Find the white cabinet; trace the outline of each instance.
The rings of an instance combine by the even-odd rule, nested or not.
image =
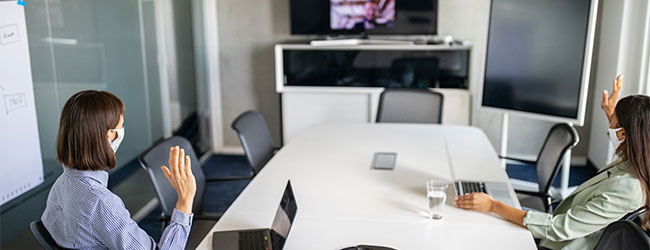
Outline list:
[[[379,97],[384,88],[368,88],[322,87],[315,88],[309,87],[285,87],[281,93],[282,103],[281,107],[282,113],[282,130],[283,142],[287,143],[294,136],[306,128],[323,123],[374,123],[378,107]],[[469,90],[443,89],[432,89],[433,91],[442,93],[444,97],[442,124],[470,125],[470,118],[471,96]]]
[[[302,86],[285,86],[286,80],[283,57],[283,49],[289,48],[294,49],[308,50],[313,48],[307,45],[292,45],[288,46],[276,45],[276,90],[281,96],[282,132],[283,142],[285,144],[304,129],[323,123],[375,123],[380,95],[386,89],[382,87]],[[433,91],[442,93],[444,97],[443,105],[442,124],[470,125],[471,95],[468,89],[438,88],[429,88]],[[312,49],[325,50],[321,46]],[[431,49],[436,49],[437,47],[426,46]],[[438,47],[441,49],[449,49],[444,47]],[[440,62],[449,64],[448,62]]]

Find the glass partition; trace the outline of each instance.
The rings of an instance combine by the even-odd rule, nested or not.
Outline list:
[[[156,61],[147,62],[146,58],[156,58],[157,55],[146,55],[147,47],[152,45],[144,42],[142,1],[123,0],[27,0],[25,8],[38,124],[44,167],[45,180],[42,185],[0,207],[1,226],[0,231],[1,238],[0,245],[28,227],[30,220],[39,219],[45,205],[50,186],[63,170],[56,160],[55,144],[60,112],[62,107],[70,96],[79,91],[88,89],[109,91],[117,95],[126,105],[125,124],[126,136],[117,154],[118,160],[117,170],[135,158],[161,136],[162,127],[160,97],[156,97],[153,103],[150,97],[151,89],[159,91],[160,87],[156,77],[148,77],[147,72],[147,64],[156,65]],[[148,25],[156,20],[147,20]],[[153,18],[153,14],[146,17]]]

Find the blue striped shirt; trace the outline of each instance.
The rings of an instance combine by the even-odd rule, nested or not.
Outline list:
[[[47,200],[47,204],[41,219],[44,225],[60,247],[75,249],[184,249],[190,231],[193,215],[189,215],[174,209],[170,224],[164,231],[158,244],[143,230],[132,219],[121,199],[107,188],[108,172],[104,171],[83,171],[71,169],[64,167],[64,171],[52,186]]]

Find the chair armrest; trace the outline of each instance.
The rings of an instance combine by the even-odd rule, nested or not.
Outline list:
[[[214,177],[206,178],[205,182],[214,182],[225,181],[244,180],[248,180],[253,178],[254,177],[251,173],[251,175],[245,176],[230,176],[218,177]]]
[[[540,197],[545,198],[550,198],[550,195],[541,193],[536,191],[519,190],[515,190],[516,193],[528,195]]]
[[[223,213],[203,213],[205,214],[194,215],[193,220],[207,220],[218,221],[223,215]]]
[[[209,220],[218,221],[223,215],[223,213],[205,213],[203,214],[196,214],[192,217],[194,221],[195,220]],[[158,219],[158,221],[167,222],[171,220],[171,216],[161,215]]]
[[[535,165],[536,163],[536,161],[526,160],[524,159],[520,159],[516,158],[499,156],[500,159],[504,159],[509,160],[516,161],[528,164]]]
[[[161,214],[158,218],[157,220],[159,221],[166,222],[170,220],[171,220],[171,216],[163,215]]]

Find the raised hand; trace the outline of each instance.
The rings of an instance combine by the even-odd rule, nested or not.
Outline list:
[[[621,74],[616,77],[613,83],[613,89],[611,94],[610,96],[607,90],[603,90],[602,98],[601,107],[606,114],[609,121],[610,120],[611,122],[611,118],[614,113],[615,109],[616,103],[618,99],[623,82],[623,75]]]
[[[176,191],[178,195],[178,200],[175,208],[187,214],[192,214],[192,209],[193,201],[196,191],[196,181],[191,169],[191,160],[189,156],[184,154],[184,150],[176,146],[170,148],[169,161],[169,169],[165,166],[161,166],[162,171],[172,186]]]

